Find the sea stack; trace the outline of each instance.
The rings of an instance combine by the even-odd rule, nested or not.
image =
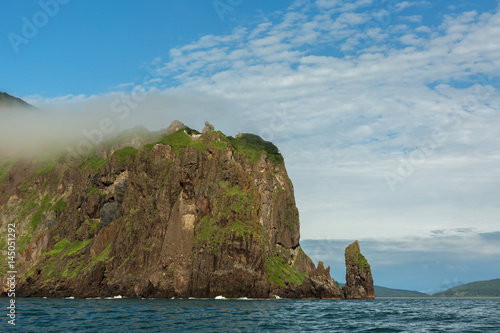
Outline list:
[[[343,288],[343,290],[347,299],[374,299],[374,285],[370,266],[365,257],[361,254],[360,249],[359,242],[357,241],[348,246],[345,251],[346,279],[346,283]]]

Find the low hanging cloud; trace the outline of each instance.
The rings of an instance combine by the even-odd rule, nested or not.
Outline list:
[[[0,152],[2,156],[29,157],[61,152],[72,153],[76,152],[83,157],[99,144],[125,130],[140,126],[154,131],[166,128],[174,120],[179,119],[187,125],[201,130],[204,120],[210,120],[229,128],[235,128],[234,122],[224,120],[230,119],[230,104],[220,98],[203,94],[177,93],[166,93],[142,90],[141,92],[125,93],[112,93],[101,96],[69,96],[52,99],[45,99],[33,96],[28,99],[38,109],[0,109]]]

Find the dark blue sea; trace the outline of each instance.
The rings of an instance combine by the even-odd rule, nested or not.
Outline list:
[[[335,332],[478,332],[500,332],[500,299],[384,299],[353,301],[251,300],[232,300],[226,299],[208,300],[100,299],[26,299],[17,299],[16,326],[7,324],[8,316],[4,315],[0,328],[0,332],[124,332]],[[4,298],[0,300],[5,313],[8,299]]]

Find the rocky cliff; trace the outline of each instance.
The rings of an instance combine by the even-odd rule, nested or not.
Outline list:
[[[374,286],[371,272],[371,268],[366,259],[361,253],[359,243],[360,242],[356,241],[347,247],[345,251],[346,277],[346,284],[342,287],[346,298],[351,299],[374,299]]]
[[[66,157],[42,164],[24,160],[0,165],[0,245],[3,264],[8,262],[6,241],[9,224],[15,224],[17,249],[16,266],[18,279],[17,296],[78,297],[114,296],[141,297],[244,297],[265,298],[277,296],[292,298],[326,298],[331,299],[372,297],[354,284],[341,291],[321,262],[316,267],[300,246],[299,214],[295,204],[292,181],[288,177],[282,157],[276,147],[254,135],[244,134],[236,138],[228,137],[207,125],[202,134],[175,123],[161,139],[149,144],[135,140],[135,147],[118,147],[114,143],[112,151],[99,146],[95,154],[82,160]],[[7,269],[4,264],[0,276],[5,283]],[[349,261],[349,268],[357,263]],[[365,269],[361,261],[359,271]]]

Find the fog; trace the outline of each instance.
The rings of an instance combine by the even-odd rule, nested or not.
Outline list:
[[[176,94],[121,94],[114,93],[97,97],[87,97],[75,102],[79,98],[73,98],[69,101],[61,100],[28,100],[38,109],[0,109],[0,155],[9,157],[16,156],[31,157],[47,153],[54,153],[59,151],[84,153],[107,139],[127,129],[142,126],[150,130],[159,130],[167,127],[174,120],[179,120],[190,127],[201,130],[206,120],[214,124],[217,130],[229,131],[228,135],[233,135],[233,127],[243,123],[230,116],[231,102],[201,94],[176,92]]]

